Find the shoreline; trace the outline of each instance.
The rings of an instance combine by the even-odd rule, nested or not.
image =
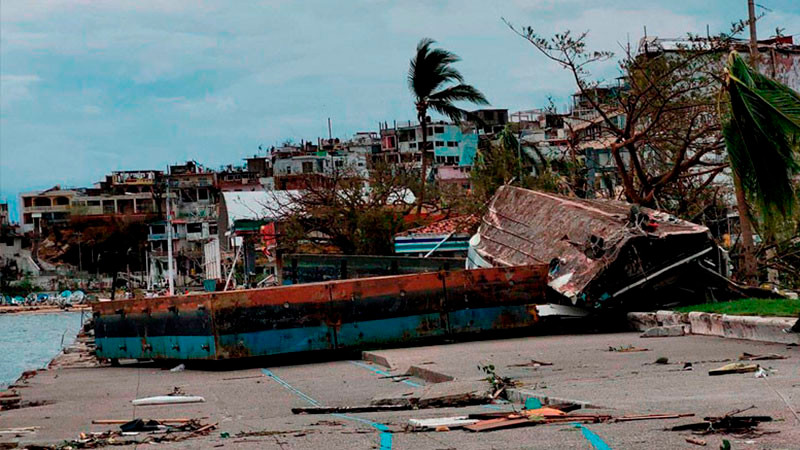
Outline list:
[[[31,306],[33,305],[17,306],[6,306],[0,306],[0,314],[16,315],[29,314],[42,314],[66,312],[70,312],[91,311],[91,305],[75,305],[65,308],[55,305]]]
[[[12,391],[16,385],[28,378],[33,376],[40,371],[59,366],[59,361],[68,353],[67,349],[73,347],[77,344],[83,331],[79,328],[76,335],[71,338],[70,344],[64,343],[45,361],[36,367],[30,366],[20,368],[19,376],[13,380],[9,379],[0,383],[0,393]],[[55,306],[49,306],[42,307],[24,307],[14,306],[15,311],[4,311],[9,307],[0,307],[0,317],[9,316],[31,316],[52,314],[75,313],[81,312],[85,310],[92,310],[86,305],[80,305],[83,307],[65,309]],[[2,403],[0,400],[0,411],[4,410]]]

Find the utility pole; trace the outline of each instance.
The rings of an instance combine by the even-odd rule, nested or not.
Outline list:
[[[749,214],[746,197],[741,179],[735,171],[733,171],[733,177],[740,224],[741,262],[740,273],[743,278],[742,280],[745,284],[752,285],[756,284],[758,279],[756,258],[753,237],[753,228]],[[757,59],[758,59],[756,23],[754,0],[748,0],[749,25],[750,33],[750,65],[757,70],[758,66]]]
[[[167,181],[166,195],[167,229],[167,244],[168,266],[168,282],[169,294],[170,296],[174,295],[173,266],[172,237],[171,203],[170,198],[170,190],[169,181]]]

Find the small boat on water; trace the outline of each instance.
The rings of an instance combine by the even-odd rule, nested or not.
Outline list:
[[[524,266],[434,272],[344,280],[257,289],[206,293],[178,296],[132,299],[93,303],[97,356],[104,358],[215,360],[397,344],[428,338],[443,338],[485,331],[529,327],[538,320],[536,305],[544,302],[548,271],[547,264]]]

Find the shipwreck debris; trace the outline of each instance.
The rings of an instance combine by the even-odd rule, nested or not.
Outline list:
[[[708,374],[711,376],[716,376],[720,375],[733,374],[756,372],[760,367],[758,364],[730,363],[716,369],[709,370]]]
[[[468,254],[468,267],[497,267],[549,262],[549,286],[563,297],[555,302],[569,304],[585,309],[653,307],[671,302],[676,298],[689,302],[701,299],[711,290],[715,298],[741,297],[743,291],[720,274],[725,272],[724,257],[706,227],[681,220],[666,213],[613,200],[572,198],[510,186],[501,186],[491,200],[477,232],[471,239]],[[647,288],[647,296],[635,295]]]

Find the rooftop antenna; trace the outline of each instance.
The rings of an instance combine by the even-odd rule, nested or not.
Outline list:
[[[328,120],[328,124],[329,140],[333,139],[332,138],[331,125],[331,120],[329,116]]]

